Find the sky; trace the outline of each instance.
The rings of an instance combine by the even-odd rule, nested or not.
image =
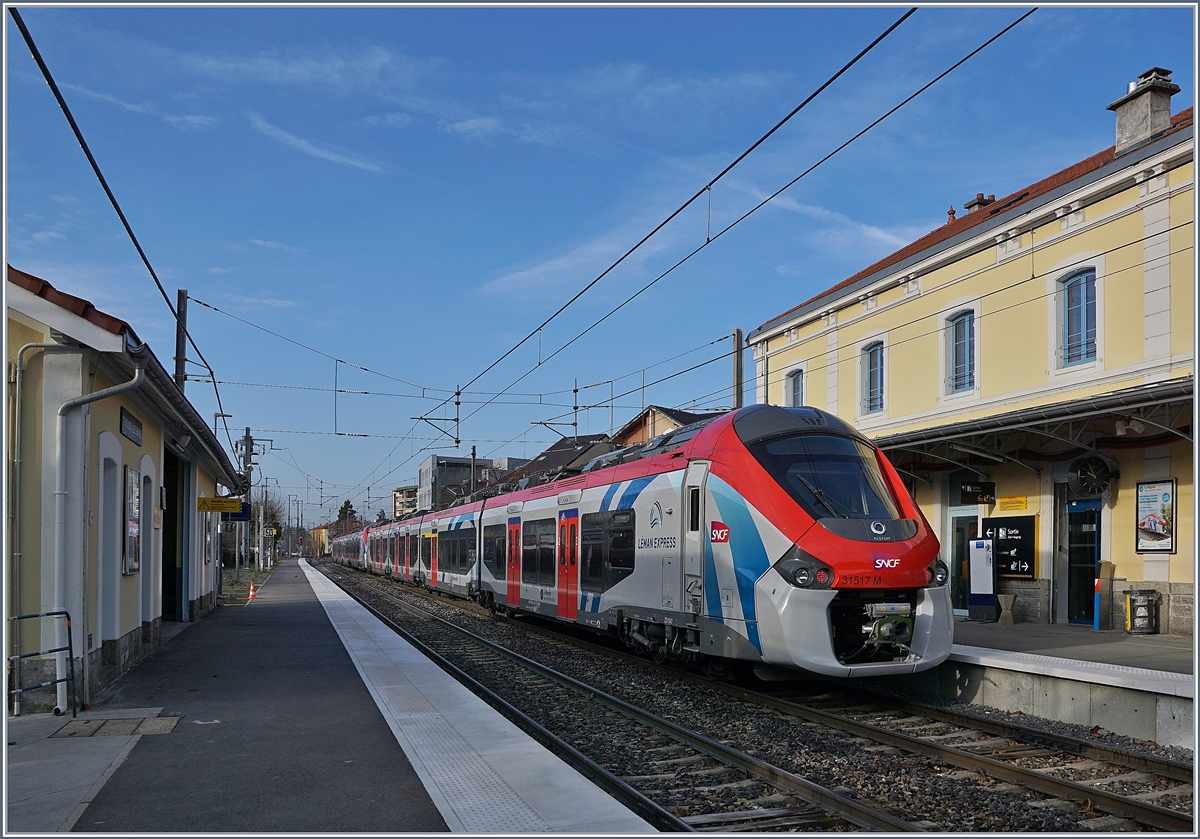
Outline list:
[[[267,440],[257,473],[273,493],[302,498],[305,524],[333,518],[343,499],[372,516],[430,455],[532,457],[571,428],[576,386],[579,434],[609,432],[652,404],[699,410],[732,405],[732,330],[751,330],[939,226],[978,192],[1004,196],[1114,144],[1114,114],[1106,109],[1140,73],[1155,65],[1173,71],[1175,112],[1193,105],[1196,24],[1191,6],[1043,7],[904,107],[731,228],[732,223],[1029,10],[1021,6],[924,7],[911,16],[675,218],[611,270],[604,273],[897,20],[906,6],[640,7],[56,7],[28,3],[18,9],[169,298],[188,289],[188,329],[218,382],[189,380],[185,392],[205,419],[223,407],[231,434]],[[5,260],[127,321],[171,372],[175,335],[172,315],[102,190],[5,6]],[[752,361],[746,353],[747,404],[754,401]],[[602,274],[602,278],[538,332],[538,327]],[[191,349],[189,372],[209,376]],[[454,391],[463,388],[456,427]]]

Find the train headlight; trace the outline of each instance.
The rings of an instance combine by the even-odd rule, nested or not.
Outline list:
[[[944,586],[948,582],[949,576],[949,568],[940,560],[938,560],[927,568],[927,585],[938,586]]]
[[[782,577],[791,584],[801,588],[829,588],[834,578],[832,569],[794,544],[790,550],[776,563],[775,568]]]

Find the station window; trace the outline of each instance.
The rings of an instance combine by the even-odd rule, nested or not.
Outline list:
[[[966,311],[955,314],[948,320],[950,359],[950,369],[949,384],[951,393],[959,393],[973,390],[975,386],[975,315],[973,311]]]
[[[863,372],[863,413],[875,413],[883,410],[884,404],[884,342],[878,341],[865,347],[862,352]]]
[[[795,370],[788,373],[786,381],[786,401],[788,406],[793,407],[802,407],[804,403],[804,370]]]
[[[1061,359],[1064,367],[1095,360],[1096,356],[1097,313],[1096,294],[1096,274],[1093,268],[1073,274],[1061,281],[1061,299],[1062,333]]]

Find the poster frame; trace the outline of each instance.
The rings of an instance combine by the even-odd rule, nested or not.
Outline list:
[[[1158,480],[1137,482],[1135,495],[1134,522],[1135,553],[1141,555],[1168,554],[1173,555],[1177,553],[1178,546],[1177,529],[1178,520],[1177,513],[1177,480],[1172,478]],[[1139,526],[1143,516],[1141,499],[1143,486],[1157,487],[1160,495],[1164,488],[1170,487],[1171,533],[1170,538],[1157,547],[1154,542],[1141,538]]]

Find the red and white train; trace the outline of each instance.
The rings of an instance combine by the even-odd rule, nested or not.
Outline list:
[[[816,409],[751,406],[682,428],[643,444],[601,456],[571,477],[401,520],[379,524],[333,541],[333,558],[345,564],[476,600],[494,609],[535,614],[616,635],[632,647],[660,657],[699,660],[720,670],[734,659],[845,677],[917,672],[940,664],[951,652],[953,626],[947,567],[938,559],[939,542],[889,461],[868,439],[835,416]]]

